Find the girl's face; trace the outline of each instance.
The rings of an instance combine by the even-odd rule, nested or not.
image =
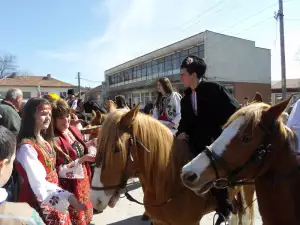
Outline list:
[[[62,133],[67,130],[69,129],[71,119],[70,115],[66,115],[66,116],[59,117],[55,119],[55,128],[61,132]]]
[[[157,85],[157,91],[160,93],[164,94],[164,91],[162,86],[160,82],[158,80]]]
[[[49,126],[51,122],[51,118],[52,114],[51,112],[52,110],[50,105],[40,105],[37,110],[35,116],[37,129],[38,127],[40,130],[44,130],[48,129]]]

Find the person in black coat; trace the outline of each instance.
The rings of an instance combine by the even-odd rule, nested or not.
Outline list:
[[[222,128],[232,114],[238,110],[240,106],[236,99],[228,92],[226,88],[216,82],[208,81],[204,77],[207,67],[203,59],[196,56],[187,56],[181,64],[181,79],[186,89],[185,94],[181,101],[181,117],[176,138],[188,141],[189,142],[192,153],[196,156],[200,153],[215,140],[219,137],[222,132]],[[216,210],[218,214],[228,218],[232,209],[231,203],[228,200],[228,189],[219,190],[213,189],[212,193],[216,195],[218,206]],[[220,215],[216,224],[221,224],[224,218]]]

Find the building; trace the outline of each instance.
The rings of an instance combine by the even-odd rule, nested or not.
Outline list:
[[[52,78],[50,74],[46,76],[17,76],[14,74],[10,76],[0,80],[0,97],[1,99],[5,97],[7,91],[12,88],[18,88],[22,90],[23,92],[23,96],[24,100],[27,100],[33,97],[37,97],[39,89],[40,89],[42,96],[48,93],[55,93],[59,95],[63,95],[67,96],[67,90],[71,88],[74,88],[74,85]]]
[[[143,106],[149,100],[154,101],[156,97],[156,81],[158,77],[168,76],[176,90],[182,93],[184,89],[180,79],[180,65],[183,59],[189,55],[196,55],[204,58],[208,66],[206,75],[207,79],[217,81],[225,85],[230,92],[242,103],[245,97],[252,98],[257,91],[262,94],[266,102],[270,102],[271,90],[271,53],[269,49],[259,48],[255,46],[255,42],[208,31],[198,34],[170,45],[147,54],[112,68],[105,71],[105,95],[105,99],[112,98],[119,93],[125,95],[127,102],[131,105],[139,103]]]
[[[98,86],[94,88],[93,88],[86,93],[85,98],[86,101],[91,99],[96,100],[102,101],[103,103],[103,99],[101,99],[102,95],[101,92],[102,94],[102,85],[100,85]]]
[[[286,82],[287,93],[287,97],[290,97],[292,94],[293,96],[291,102],[292,104],[296,102],[299,98],[300,100],[300,79],[287,79]],[[281,81],[276,81],[272,82],[272,88],[271,103],[274,104],[275,104],[281,101],[282,99],[282,85]]]

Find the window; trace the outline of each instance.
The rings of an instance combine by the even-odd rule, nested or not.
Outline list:
[[[67,92],[60,92],[60,96],[67,96]]]
[[[127,81],[131,80],[131,69],[129,69],[125,71],[124,80]]]
[[[137,66],[137,76],[135,77],[140,78],[141,78],[141,75],[142,71],[141,70],[141,66]]]
[[[147,75],[147,69],[146,64],[143,64],[142,67],[142,77],[146,77]]]
[[[198,56],[202,58],[206,57],[205,56],[204,51],[204,44],[198,46],[199,50],[199,55]]]
[[[189,55],[193,55],[198,56],[199,55],[198,52],[198,46],[196,46],[189,49]]]
[[[135,67],[133,68],[132,69],[132,78],[133,80],[137,78],[136,74],[137,68]]]
[[[157,60],[153,60],[155,61],[152,61],[152,78],[154,78],[158,77],[158,69]]]
[[[31,97],[31,92],[23,92],[23,98],[28,99],[32,98]]]
[[[48,94],[48,92],[41,92],[41,96],[44,96]]]

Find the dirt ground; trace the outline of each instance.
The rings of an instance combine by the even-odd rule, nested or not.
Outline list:
[[[150,222],[141,221],[141,217],[144,211],[144,207],[135,203],[129,201],[125,198],[122,198],[112,210],[112,208],[108,208],[102,213],[94,216],[92,224],[99,225],[149,225]],[[130,192],[133,197],[142,202],[143,197],[143,193],[141,188],[140,188],[138,183],[136,183],[136,188]],[[203,217],[200,223],[202,225],[212,225],[213,221],[213,217],[214,213],[210,213]],[[261,219],[259,214],[257,210],[257,204],[255,201],[255,221],[254,225],[262,225]]]

